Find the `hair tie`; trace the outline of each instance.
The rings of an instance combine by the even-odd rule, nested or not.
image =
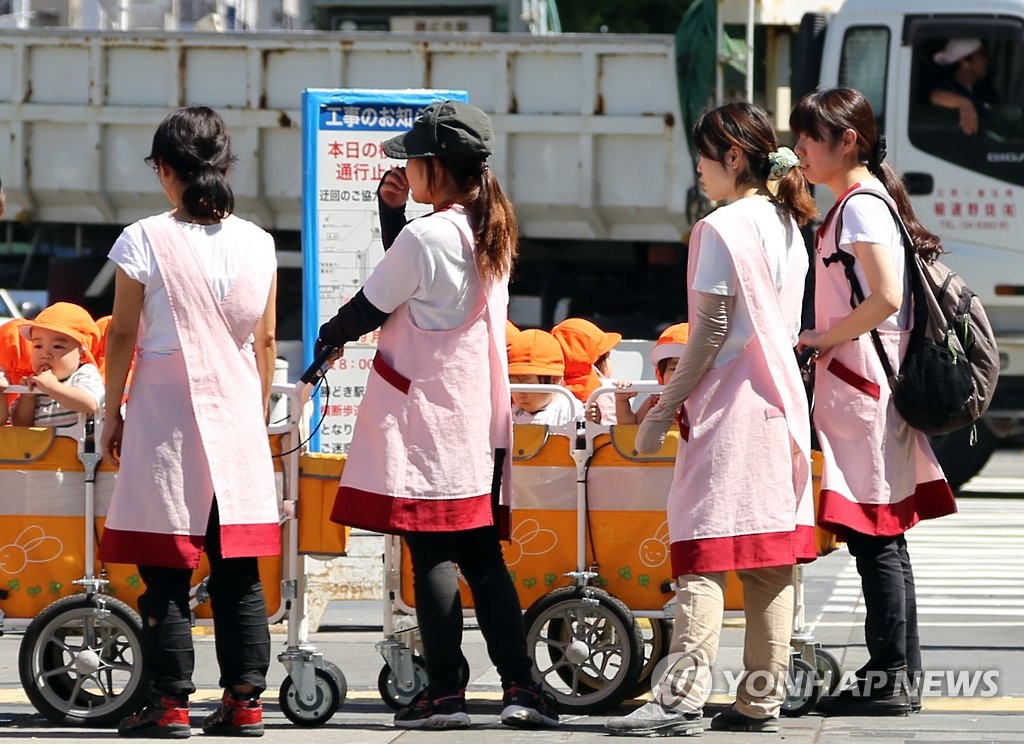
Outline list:
[[[768,161],[770,165],[769,180],[778,180],[782,178],[794,167],[798,166],[800,162],[798,157],[793,150],[787,147],[782,147],[768,155]]]

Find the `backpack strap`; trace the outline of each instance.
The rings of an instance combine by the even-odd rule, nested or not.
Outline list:
[[[882,201],[888,208],[902,236],[905,253],[905,272],[914,272],[916,255],[913,245],[913,241],[906,226],[891,201],[878,192],[867,189],[850,194],[838,208],[835,223],[835,237],[836,253],[822,259],[826,267],[836,262],[842,263],[845,274],[851,286],[850,307],[855,307],[864,301],[864,294],[855,270],[855,257],[850,253],[840,248],[840,236],[842,221],[842,212],[851,197],[861,194],[870,195]],[[883,346],[877,329],[871,329],[870,334],[885,374],[891,381],[896,377],[892,364]],[[915,327],[912,333],[924,330],[915,317]],[[916,291],[915,282],[911,281],[912,294]]]

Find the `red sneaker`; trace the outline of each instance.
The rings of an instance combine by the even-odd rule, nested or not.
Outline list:
[[[264,732],[262,717],[263,710],[261,700],[257,697],[246,696],[238,698],[229,691],[225,691],[219,708],[213,713],[204,719],[202,726],[204,733],[208,735],[260,737]]]
[[[118,727],[118,734],[124,737],[137,738],[181,739],[191,736],[189,720],[189,707],[187,698],[180,698],[163,696],[154,698],[136,713],[122,720]]]

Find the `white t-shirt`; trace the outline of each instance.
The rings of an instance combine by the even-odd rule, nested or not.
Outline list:
[[[905,274],[905,252],[901,232],[886,204],[874,196],[855,195],[850,197],[843,208],[839,239],[839,247],[851,254],[855,253],[853,246],[857,242],[878,244],[890,247],[898,279],[904,287],[904,299],[911,297]],[[901,309],[887,318],[878,328],[885,330],[899,330],[909,327],[910,310],[911,302],[904,301]],[[870,296],[870,289],[861,263],[859,259],[855,265],[855,271],[865,296]],[[884,192],[881,182],[875,178],[864,182],[862,186]]]
[[[776,288],[780,292],[791,261],[797,252],[806,254],[807,249],[797,224],[791,216],[780,211],[774,204],[763,198],[745,198],[721,208],[735,215],[735,219],[747,221],[752,224],[764,251]],[[707,229],[701,231],[700,251],[692,288],[697,291],[720,295],[736,296],[736,277],[724,242],[715,230]],[[715,367],[720,367],[737,357],[753,336],[753,327],[748,308],[742,296],[738,296],[730,318],[729,331],[715,361]],[[792,331],[792,340],[795,347],[800,330],[798,317]]]
[[[109,256],[129,277],[145,285],[144,298],[137,344],[140,357],[155,357],[177,352],[180,347],[165,286],[150,243],[138,222],[126,227],[112,247]],[[232,215],[218,224],[208,225],[180,222],[188,239],[193,246],[208,277],[215,296],[220,301],[224,300],[247,259],[259,250],[269,253],[267,259],[276,267],[275,244],[271,235],[252,223]]]
[[[513,407],[513,422],[519,424],[533,424],[553,426],[561,426],[577,420],[582,420],[584,412],[583,405],[579,400],[574,398],[570,401],[568,396],[556,394],[549,405],[535,413],[528,412],[518,407]]]
[[[412,221],[406,225],[363,285],[364,296],[377,308],[386,313],[391,313],[408,301],[414,325],[425,330],[450,330],[464,324],[479,297],[480,283],[473,253],[463,242],[459,230],[448,217],[463,221],[468,229],[468,218],[465,210],[460,204],[447,209],[447,216],[429,215]]]

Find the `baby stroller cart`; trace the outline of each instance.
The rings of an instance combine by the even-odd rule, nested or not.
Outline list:
[[[665,503],[672,480],[678,435],[671,431],[659,452],[643,456],[633,448],[637,426],[601,427],[588,422],[585,439],[572,441],[569,455],[576,469],[575,518],[575,569],[566,573],[573,584],[549,592],[529,606],[525,618],[535,671],[565,710],[583,712],[608,711],[626,695],[649,690],[650,676],[670,645],[673,602],[664,603],[673,593]],[[812,709],[822,688],[817,665],[832,669],[835,661],[806,634],[793,636],[797,648],[792,659],[787,711],[796,715]],[[557,500],[552,479],[543,472],[543,448],[559,445],[550,435],[538,451],[517,448],[516,507],[545,513]],[[738,577],[730,573],[726,588],[726,609],[742,609],[742,588]],[[638,392],[657,392],[660,388],[655,382],[639,382],[630,388]],[[635,621],[648,625],[650,631],[641,642]],[[600,394],[617,391],[611,386],[594,391],[590,403]],[[798,627],[803,627],[801,601]],[[541,516],[541,524],[551,516]]]
[[[141,655],[141,621],[135,608],[143,587],[135,566],[98,564],[96,547],[113,490],[116,469],[101,461],[91,421],[81,442],[48,428],[0,427],[0,514],[6,535],[17,536],[0,550],[0,580],[8,595],[0,601],[6,626],[26,629],[19,651],[19,674],[28,698],[40,713],[56,722],[111,725],[136,710],[149,693],[148,679]],[[280,694],[285,715],[301,725],[319,725],[338,709],[345,695],[344,676],[310,645],[305,618],[305,588],[297,553],[299,530],[296,503],[303,481],[296,447],[299,441],[296,415],[298,396],[289,385],[273,388],[292,402],[287,420],[270,428],[271,450],[284,455],[274,459],[282,494],[283,556],[260,558],[260,570],[270,622],[288,619],[288,645],[279,657],[290,672]],[[211,625],[209,608],[203,605],[208,567],[204,560],[194,573],[192,606],[196,625]],[[12,386],[8,392],[27,392]]]

